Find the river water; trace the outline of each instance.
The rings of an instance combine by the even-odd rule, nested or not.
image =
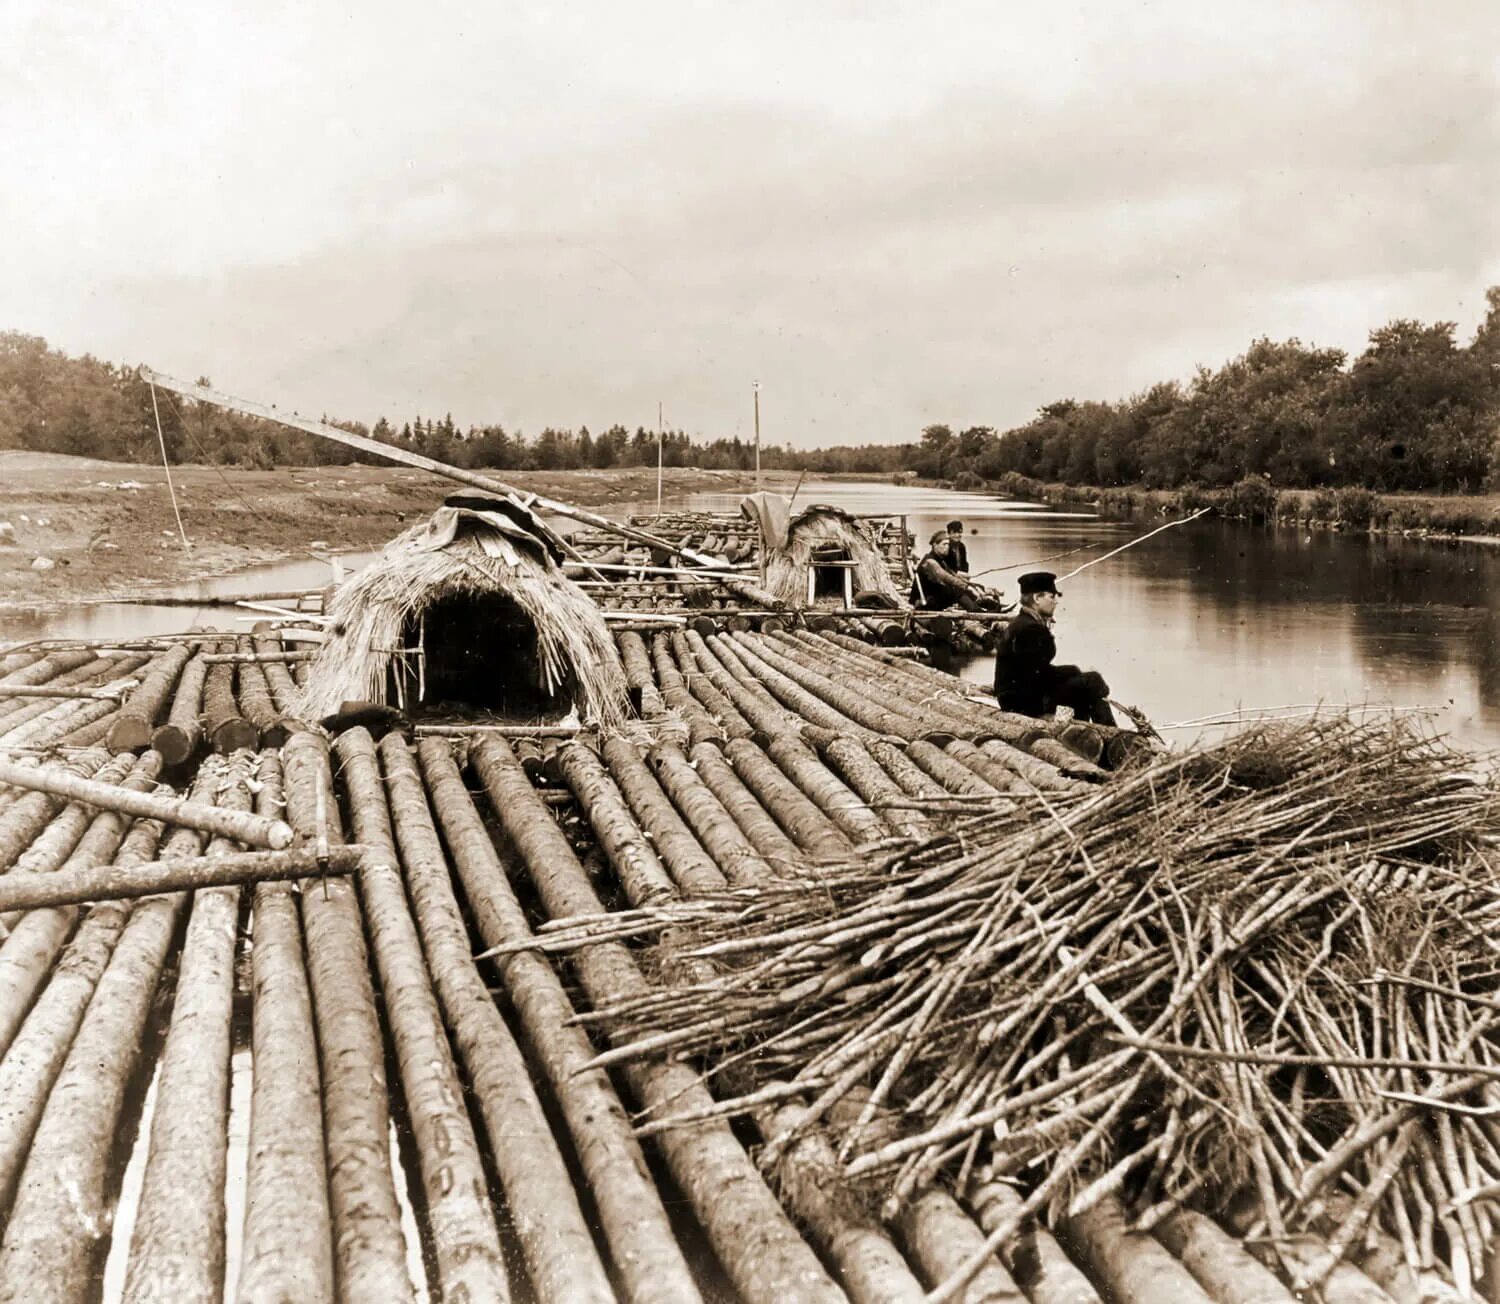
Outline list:
[[[1500,594],[1500,549],[1241,525],[1207,518],[1170,529],[1059,584],[1064,594],[1055,628],[1060,660],[1100,669],[1118,699],[1139,706],[1158,726],[1178,725],[1169,738],[1188,738],[1200,730],[1193,722],[1223,713],[1320,704],[1421,711],[1440,732],[1473,749],[1500,748],[1500,624],[1493,598]],[[802,486],[796,505],[826,502],[857,512],[904,513],[920,541],[952,517],[964,520],[973,573],[1003,567],[987,577],[1012,601],[1021,570],[1047,568],[1060,576],[1159,525],[1160,521],[1109,522],[1081,510],[1058,511],[987,496],[876,483],[818,482]],[[230,608],[148,607],[110,604],[47,614],[8,613],[0,617],[0,641],[47,637],[118,638],[214,625],[224,629],[248,627],[247,614]],[[328,565],[303,559],[204,583],[203,593],[239,593],[325,584],[331,578]],[[734,511],[739,495],[703,494],[668,500],[667,506]],[[993,661],[980,657],[953,668],[969,678],[988,683]]]

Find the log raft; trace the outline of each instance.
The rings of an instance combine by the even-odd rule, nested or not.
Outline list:
[[[608,1072],[593,1063],[610,1042],[588,1019],[593,1003],[697,972],[686,956],[649,972],[620,941],[554,960],[538,919],[724,897],[948,828],[954,813],[1109,789],[1112,734],[1014,719],[954,680],[846,634],[767,629],[619,632],[638,717],[608,738],[570,729],[559,745],[539,730],[421,741],[347,731],[333,748],[300,725],[279,736],[302,665],[266,633],[208,654],[213,638],[151,648],[134,693],[104,729],[115,747],[61,757],[0,772],[0,914],[17,924],[61,911],[71,921],[28,985],[0,1071],[0,1300],[82,1297],[118,1233],[128,1299],[416,1297],[405,1265],[423,1254],[434,1295],[492,1299],[917,1299],[1008,1224],[1016,1197],[1004,1182],[925,1187],[889,1223],[824,1179],[840,1157],[816,1139],[791,1146],[768,1183],[744,1138],[771,1139],[811,1101],[789,1095],[735,1128],[720,1120],[638,1136],[628,1111],[714,1106],[691,1065],[672,1060]],[[1183,1212],[1148,1236],[1127,1230],[1107,1199],[1091,1214],[1020,1226],[972,1281],[966,1298],[1002,1301],[1119,1298],[1161,1288],[1182,1299],[1233,1299],[1241,1279],[1267,1300],[1289,1283],[1216,1222]],[[224,1207],[228,1063],[237,967],[251,1014],[252,1091],[245,1233],[236,1265]],[[121,663],[84,648],[5,664],[31,688],[86,670],[54,691],[93,692]],[[269,748],[196,758],[209,675],[217,721],[246,720]],[[112,1224],[107,1206],[129,1152],[146,1162],[142,1196]],[[399,1192],[410,1192],[420,1245],[407,1245]],[[155,1078],[150,1126],[136,1128],[144,1084]],[[141,731],[164,744],[137,770]],[[476,964],[475,952],[500,943],[524,948]],[[392,1159],[391,1117],[408,1137]],[[105,820],[120,850],[91,834]]]

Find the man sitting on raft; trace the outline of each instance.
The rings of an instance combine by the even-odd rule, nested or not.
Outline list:
[[[952,568],[948,530],[939,530],[930,535],[929,550],[918,565],[910,597],[912,607],[925,610],[940,610],[956,605],[968,610],[1001,610],[998,600],[971,581],[968,576]]]
[[[1053,714],[1060,705],[1070,707],[1076,719],[1111,726],[1116,722],[1108,703],[1109,687],[1096,671],[1084,671],[1073,665],[1052,665],[1057,650],[1051,629],[1060,594],[1056,587],[1056,577],[1050,572],[1032,572],[1019,576],[1020,609],[998,638],[994,692],[1001,709],[1036,717]]]

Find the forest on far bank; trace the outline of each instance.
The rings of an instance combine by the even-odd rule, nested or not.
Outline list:
[[[1389,492],[1473,492],[1500,489],[1500,286],[1486,293],[1487,314],[1470,342],[1459,342],[1455,323],[1395,320],[1371,332],[1366,349],[1351,360],[1343,351],[1262,338],[1218,368],[1200,367],[1189,382],[1164,381],[1119,401],[1057,399],[1019,427],[928,425],[911,444],[849,444],[811,451],[763,444],[760,463],[768,469],[889,475],[906,471],[971,489],[1004,479],[1109,487],[1225,487],[1252,477],[1289,489],[1354,487]],[[171,461],[259,467],[339,463],[355,460],[354,450],[280,426],[158,391],[155,412],[150,388],[133,369],[53,350],[39,337],[0,331],[0,446],[144,463],[159,460],[156,412]],[[466,468],[549,470],[656,465],[657,431],[614,424],[596,431],[547,427],[531,436],[497,423],[461,427],[447,414],[361,422],[324,416],[333,424]],[[675,429],[663,433],[663,459],[668,466],[745,470],[754,467],[754,445],[740,438],[697,438]]]

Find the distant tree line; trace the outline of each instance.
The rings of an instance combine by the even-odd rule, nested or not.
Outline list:
[[[171,461],[267,468],[283,465],[344,464],[361,456],[356,451],[271,422],[242,416],[158,389],[154,410],[151,389],[135,371],[87,356],[73,358],[48,347],[44,339],[15,332],[0,332],[0,447],[71,454],[115,461],[154,462],[161,458],[156,419]],[[466,468],[542,470],[656,466],[657,432],[615,424],[599,432],[546,427],[532,438],[497,423],[460,428],[449,413],[440,419],[415,416],[396,423],[383,416],[372,425],[326,417],[327,423]],[[909,465],[916,447],[908,444],[799,451],[776,445],[762,445],[763,468],[834,472],[891,473]],[[740,438],[693,439],[681,429],[662,432],[662,460],[666,466],[735,470],[754,469],[754,444]]]
[[[1165,381],[1120,402],[1062,400],[1045,405],[1027,424],[1002,432],[981,425],[956,432],[947,424],[926,427],[909,465],[921,475],[966,484],[997,480],[1009,472],[1040,481],[1103,486],[1227,486],[1253,476],[1287,487],[1361,486],[1378,490],[1472,491],[1500,488],[1500,286],[1487,290],[1488,313],[1468,346],[1457,343],[1455,323],[1396,320],[1372,332],[1368,347],[1350,363],[1343,351],[1261,339],[1217,370],[1201,367],[1188,385]]]

